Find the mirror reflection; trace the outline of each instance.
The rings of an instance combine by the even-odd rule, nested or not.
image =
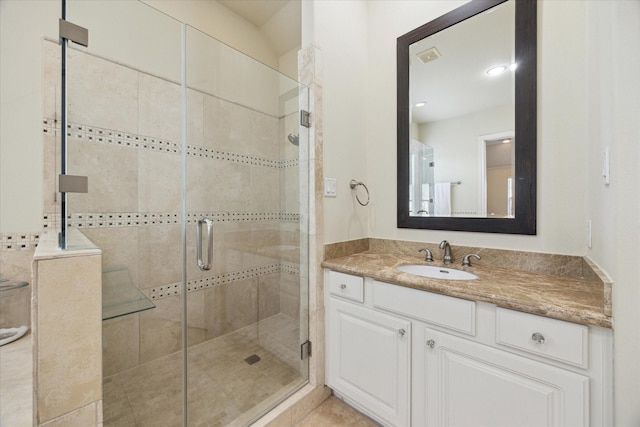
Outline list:
[[[517,68],[515,49],[515,1],[511,0],[499,5],[409,45],[409,110],[410,128],[409,167],[409,216],[511,218],[515,217],[515,75]]]

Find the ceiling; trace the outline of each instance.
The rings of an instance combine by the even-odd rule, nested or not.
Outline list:
[[[514,74],[509,71],[497,76],[490,76],[485,73],[491,67],[502,64],[509,65],[514,61],[515,2],[510,1],[502,4],[413,44],[410,47],[410,100],[412,107],[412,120],[419,123],[442,120],[514,103]],[[415,55],[432,47],[436,47],[441,55],[438,59],[423,64]],[[424,107],[414,107],[419,100],[427,103]]]
[[[217,0],[221,5],[229,9],[251,23],[263,32],[273,47],[275,53],[280,56],[295,48],[299,48],[301,41],[301,7],[300,0]]]

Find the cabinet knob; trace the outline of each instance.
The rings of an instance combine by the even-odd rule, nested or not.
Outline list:
[[[345,290],[347,286],[346,285],[346,284],[341,284],[340,287],[340,289],[344,290],[344,288]]]
[[[400,336],[404,336],[406,332],[405,329],[399,329],[398,332]]]
[[[427,342],[426,340],[426,344],[429,348],[433,349],[435,346],[435,341],[433,340],[428,340]]]
[[[543,335],[537,332],[536,332],[532,334],[531,339],[537,344],[543,344],[545,343],[545,339]]]

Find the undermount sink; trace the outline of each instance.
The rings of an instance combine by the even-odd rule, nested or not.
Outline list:
[[[431,278],[451,280],[473,280],[478,278],[477,275],[464,271],[451,268],[437,266],[417,264],[413,264],[409,265],[404,265],[396,267],[400,271],[411,274]]]

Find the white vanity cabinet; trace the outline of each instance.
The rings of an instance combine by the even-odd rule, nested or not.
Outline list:
[[[415,419],[412,425],[440,427],[444,426],[531,427],[554,426],[588,426],[589,382],[588,377],[471,341],[430,329],[425,327],[425,347],[424,358],[420,362],[426,364],[424,383],[426,389],[424,405],[427,409],[424,420]]]
[[[329,299],[327,319],[327,385],[360,408],[370,408],[376,418],[388,425],[408,425],[410,417],[410,361],[411,321],[379,312],[358,304],[363,286],[362,278],[359,278],[359,285],[353,276],[331,272],[329,282]]]
[[[346,401],[384,425],[395,426],[603,426],[612,424],[611,377],[612,334],[610,329],[583,325],[497,307],[492,304],[446,296],[333,271],[325,270],[326,341],[327,385]]]

